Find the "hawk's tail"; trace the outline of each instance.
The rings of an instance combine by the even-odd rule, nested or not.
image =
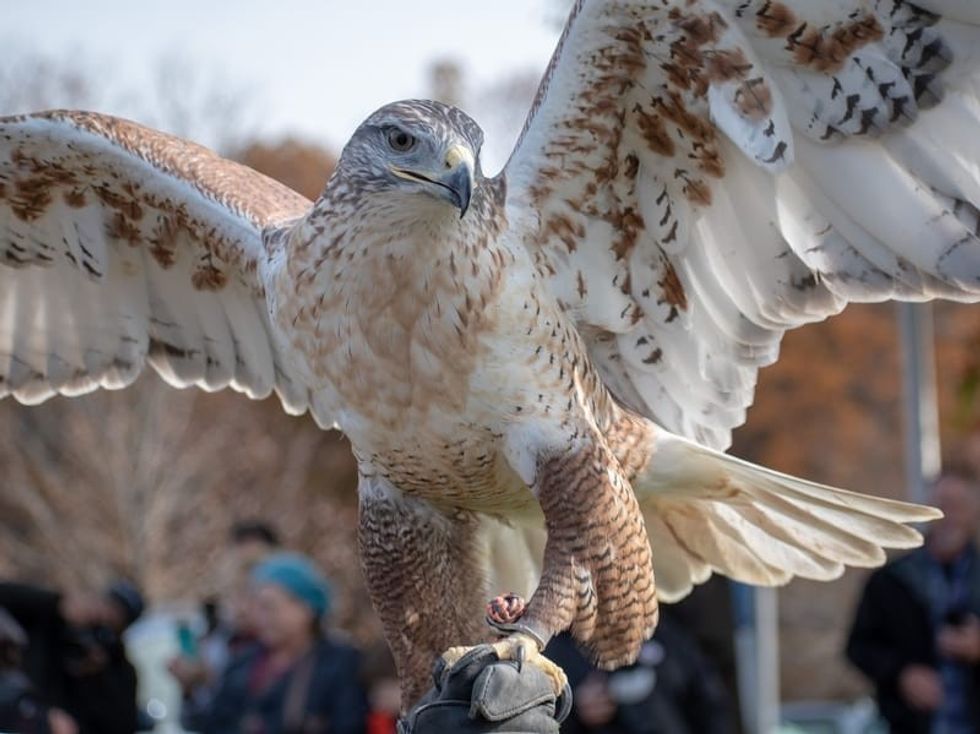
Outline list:
[[[815,483],[757,466],[658,429],[655,434],[655,449],[648,465],[632,482],[642,509],[651,543],[659,596],[667,602],[680,599],[715,572],[749,584],[771,586],[784,584],[795,576],[828,581],[842,575],[845,566],[875,567],[885,561],[884,548],[909,548],[921,545],[922,535],[907,524],[938,519],[942,513],[934,508],[875,497]]]
[[[649,442],[650,460],[631,479],[649,539],[658,600],[676,602],[715,572],[745,583],[766,586],[782,585],[795,576],[819,580],[839,578],[846,566],[873,567],[885,561],[884,548],[908,548],[921,545],[922,535],[908,524],[936,519],[942,514],[933,508],[860,494],[785,475],[699,445],[645,422],[651,431],[633,447],[639,452]],[[540,581],[546,532],[542,518],[529,516],[513,526],[488,521],[493,561],[490,578],[492,587],[531,596]],[[625,636],[616,609],[621,592],[602,594],[603,586],[593,580],[580,597],[589,601],[613,600],[609,605],[586,605],[596,613],[584,619],[601,622],[601,635],[578,614],[572,632],[589,646],[600,662],[610,665],[623,664],[635,654],[637,635]],[[596,546],[613,549],[607,563],[615,566],[639,548],[637,535],[609,533]]]

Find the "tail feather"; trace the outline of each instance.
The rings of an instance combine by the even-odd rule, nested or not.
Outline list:
[[[937,508],[869,495],[808,481],[752,464],[735,457],[704,449],[705,453],[720,457],[736,476],[740,475],[750,481],[754,479],[768,480],[767,484],[792,494],[827,503],[829,507],[834,506],[899,523],[922,522],[940,518],[942,514]]]
[[[799,545],[800,536],[789,522],[778,523],[766,522],[767,518],[764,512],[751,505],[734,507],[719,503],[714,503],[713,511],[721,520],[739,531],[741,539],[761,558],[767,559],[767,563],[787,572],[792,576],[796,575],[821,580],[837,578],[843,571],[843,565],[838,561],[805,551]]]
[[[934,508],[870,496],[812,482],[776,472],[721,453],[658,429],[654,453],[647,467],[632,482],[647,523],[661,598],[669,601],[682,597],[713,571],[755,585],[782,585],[795,576],[826,581],[840,576],[846,566],[876,567],[885,561],[884,548],[909,548],[921,545],[922,535],[908,524],[936,519],[942,514]]]
[[[676,539],[661,514],[644,512],[644,518],[648,534],[651,539],[657,538],[656,546],[652,546],[658,597],[663,601],[670,603],[678,601],[690,593],[694,585],[704,583],[712,574],[711,566],[700,557],[692,554]]]
[[[766,554],[760,553],[746,540],[738,525],[718,512],[695,503],[679,503],[675,501],[670,509],[663,514],[664,521],[675,537],[689,552],[703,559],[715,570],[727,568],[738,568],[744,576],[761,585],[779,585],[787,582],[792,576]],[[656,554],[656,542],[652,541],[652,548]]]
[[[759,514],[754,523],[770,531],[790,535],[787,541],[798,547],[806,547],[814,554],[824,558],[833,559],[842,565],[857,566],[878,565],[884,560],[884,553],[880,546],[862,536],[855,534],[839,524],[817,515],[774,493],[768,493],[764,504],[752,505],[753,510]]]
[[[858,537],[871,537],[877,546],[892,548],[912,548],[921,544],[922,538],[919,532],[893,517],[884,517],[884,509],[882,514],[875,514],[873,510],[863,509],[838,503],[838,497],[831,493],[844,491],[827,487],[822,495],[795,492],[795,487],[787,483],[774,484],[761,477],[740,476],[736,474],[734,480],[750,488],[750,492],[757,501],[767,503],[781,499],[797,508],[807,518],[822,519],[831,524],[837,524]],[[921,521],[918,516],[910,516],[905,522]]]

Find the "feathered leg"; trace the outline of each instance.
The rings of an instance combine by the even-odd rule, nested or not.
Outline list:
[[[426,502],[406,497],[384,480],[362,477],[360,485],[359,540],[362,563],[369,591],[397,665],[402,688],[402,707],[406,711],[432,686],[432,666],[439,655],[452,645],[473,644],[487,634],[482,621],[486,592],[484,561],[480,552],[480,524],[477,515],[457,510],[450,517]]]
[[[544,513],[548,535],[540,584],[516,621],[516,632],[494,646],[502,659],[524,659],[539,666],[554,679],[556,691],[564,685],[564,674],[553,664],[540,656],[540,650],[552,636],[569,628],[574,638],[590,649],[599,665],[610,669],[633,662],[643,642],[652,634],[659,614],[653,573],[651,551],[639,506],[617,459],[599,437],[539,457],[532,486]],[[450,650],[445,657],[451,662],[460,656],[465,648]],[[488,618],[495,619],[492,608]]]
[[[575,639],[589,648],[601,666],[611,668],[633,662],[642,644],[652,633],[659,615],[650,547],[637,501],[617,461],[603,442],[597,440],[574,450],[556,454],[540,461],[534,486],[545,517],[548,535],[542,578],[520,621],[546,639],[569,627]]]

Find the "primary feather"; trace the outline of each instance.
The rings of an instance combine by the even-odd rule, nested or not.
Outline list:
[[[622,401],[672,431],[717,448],[725,448],[752,400],[757,368],[775,360],[783,331],[839,312],[848,301],[944,298],[972,301],[980,297],[978,100],[975,12],[961,4],[853,0],[789,2],[731,0],[727,2],[577,2],[522,137],[506,169],[511,209],[533,208],[536,225],[524,235],[545,279],[587,336],[593,356]]]

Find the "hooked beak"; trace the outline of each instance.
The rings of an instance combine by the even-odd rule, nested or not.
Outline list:
[[[449,148],[444,159],[444,167],[442,171],[424,174],[392,166],[392,171],[398,176],[406,179],[426,182],[433,185],[434,193],[450,202],[460,210],[460,219],[465,215],[469,207],[474,186],[475,162],[472,152],[464,146],[457,144]]]
[[[455,205],[460,209],[460,219],[464,216],[469,207],[473,188],[475,163],[473,153],[467,148],[458,144],[452,146],[447,152],[445,160],[446,171],[438,182],[452,192]]]

